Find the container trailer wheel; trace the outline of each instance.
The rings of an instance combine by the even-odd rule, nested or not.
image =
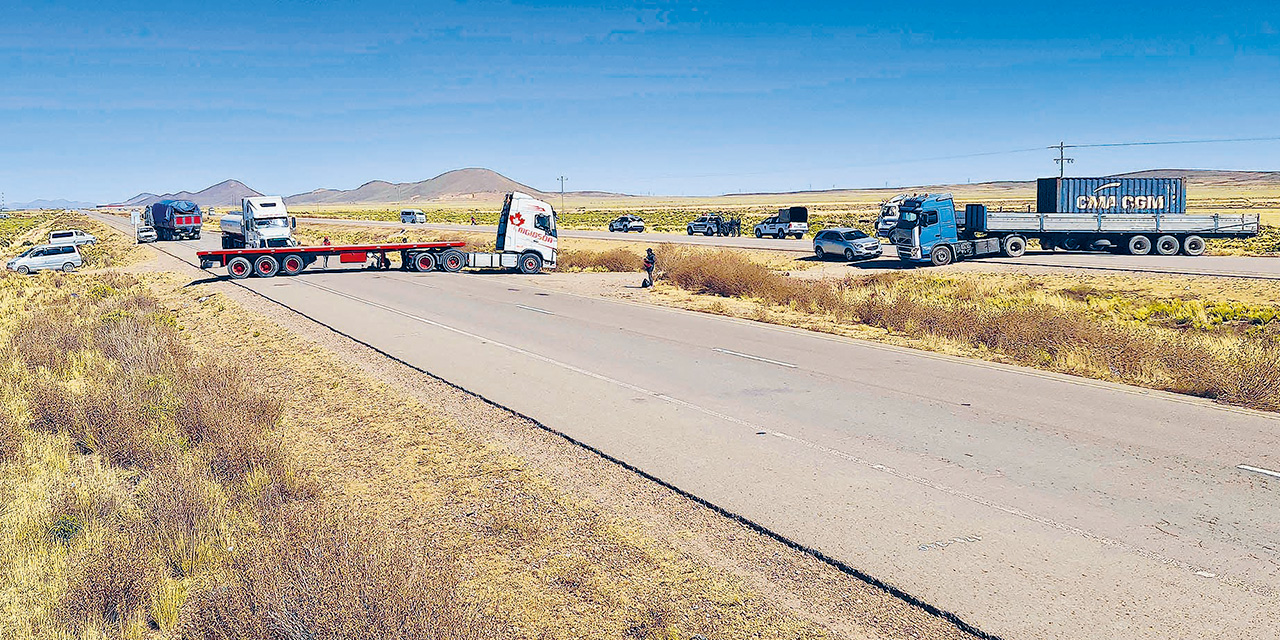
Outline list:
[[[272,256],[268,255],[264,255],[257,258],[254,262],[254,272],[260,277],[266,278],[275,276],[278,272],[280,268],[279,262]]]
[[[942,245],[933,248],[931,252],[931,261],[934,266],[944,266],[951,263],[953,259],[952,249],[948,246]],[[1024,249],[1025,251],[1025,242]]]
[[[1127,252],[1132,255],[1146,255],[1151,252],[1152,244],[1150,239],[1143,235],[1136,235],[1128,238],[1126,245]]]
[[[241,279],[246,278],[251,274],[253,269],[252,265],[248,259],[242,256],[236,256],[227,262],[227,270],[230,277],[234,279]]]
[[[1039,244],[1042,250],[1051,252],[1055,250],[1055,246],[1053,240],[1046,238],[1039,239]]]
[[[1023,256],[1026,250],[1026,241],[1022,236],[1012,235],[1004,238],[1001,244],[1002,250],[1005,256],[1016,258]]]
[[[519,271],[526,275],[539,273],[541,271],[543,262],[541,256],[535,253],[525,253],[520,257],[519,264]]]
[[[1182,243],[1182,247],[1183,253],[1189,256],[1199,256],[1203,254],[1205,250],[1205,240],[1199,236],[1193,235],[1185,237]]]
[[[1181,244],[1177,238],[1169,235],[1162,235],[1154,242],[1154,248],[1157,254],[1165,256],[1169,256],[1177,254],[1181,247]]]
[[[193,239],[195,240],[199,240],[201,235],[199,230],[198,232],[198,230],[194,232]]]
[[[438,256],[438,267],[445,272],[454,273],[461,271],[466,265],[466,256],[461,252],[455,249],[447,249]]]
[[[280,267],[282,274],[291,276],[295,275],[302,271],[305,267],[305,263],[300,255],[287,255],[281,262]]]
[[[1064,238],[1061,245],[1064,250],[1069,251],[1080,251],[1082,247],[1082,243],[1080,238],[1072,236]]]
[[[433,270],[436,266],[436,260],[434,255],[428,252],[424,252],[415,255],[412,260],[412,264],[415,270],[422,272],[428,272]]]

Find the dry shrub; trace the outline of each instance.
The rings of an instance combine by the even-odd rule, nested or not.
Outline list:
[[[1271,411],[1280,410],[1280,350],[1274,343],[1262,344],[1256,342],[1245,345],[1243,349],[1231,355],[1224,366],[1216,366],[1209,372],[1214,383],[1209,393],[1221,401]],[[1200,363],[1201,371],[1205,364]]]
[[[557,260],[557,268],[564,269],[597,270],[611,272],[634,272],[643,269],[643,255],[624,248],[615,248],[603,251],[579,250],[569,250],[561,252]]]
[[[85,340],[73,315],[67,312],[66,307],[54,306],[45,306],[31,313],[18,324],[10,338],[10,343],[21,358],[31,367],[44,367],[54,371],[63,371],[68,363],[68,355],[84,348]]]
[[[20,458],[23,439],[23,425],[19,424],[19,419],[2,405],[0,405],[0,463],[16,461]]]
[[[241,546],[228,561],[225,581],[192,596],[180,627],[184,638],[337,639],[393,640],[399,638],[455,640],[499,637],[495,629],[459,596],[457,571],[443,559],[444,554],[415,539],[408,539],[343,512],[310,506],[285,510],[278,519],[268,524],[266,535]]]
[[[79,635],[86,625],[99,626],[103,624],[123,628],[145,602],[158,581],[159,573],[153,564],[141,538],[123,533],[111,533],[104,538],[89,540],[73,551],[68,560],[68,585],[59,605],[57,617],[70,632]]]
[[[206,466],[176,456],[159,466],[149,475],[140,502],[152,535],[158,544],[168,566],[169,574],[176,577],[192,576],[213,560],[226,501],[221,491],[211,477]]]
[[[131,379],[112,378],[104,380],[96,380],[86,386],[73,405],[73,421],[65,427],[75,442],[84,450],[98,453],[114,465],[125,467],[148,468],[175,452],[164,441],[148,413],[151,399],[143,385]]]
[[[123,309],[116,309],[102,315],[102,319],[94,327],[91,335],[94,346],[105,356],[120,363],[125,371],[155,375],[170,372],[188,359],[188,350],[179,335],[175,324],[165,312],[150,311],[145,315],[139,316]]]

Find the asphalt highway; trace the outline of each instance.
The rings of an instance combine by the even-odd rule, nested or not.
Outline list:
[[[1233,256],[1134,256],[1095,252],[1033,251],[1017,259],[994,257],[971,260],[948,268],[970,268],[1013,269],[1024,267],[1076,269],[1102,272],[1113,271],[1181,275],[1212,276],[1258,279],[1280,279],[1280,258]],[[618,233],[603,231],[560,229],[559,236],[565,238],[676,244],[785,251],[808,255],[812,253],[812,238],[808,236],[801,240],[745,237],[725,237],[663,233]],[[408,225],[397,222],[319,218],[299,218],[303,222],[317,224],[346,224],[394,228],[425,228],[442,231],[496,233],[496,227],[442,224]],[[901,267],[893,247],[885,245],[883,258],[855,263],[856,268],[878,270]]]
[[[1280,418],[1170,394],[648,305],[573,295],[539,286],[539,275],[333,271],[238,281],[241,285],[422,369],[549,426],[646,472],[1005,638],[1255,638],[1280,636]],[[216,248],[216,237],[163,244],[159,247],[193,264],[195,248]]]

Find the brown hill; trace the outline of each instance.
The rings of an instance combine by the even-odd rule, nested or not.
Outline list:
[[[237,180],[226,180],[197,192],[182,191],[174,193],[159,195],[148,193],[143,193],[119,204],[123,206],[144,207],[162,200],[190,200],[203,207],[239,207],[242,198],[264,195],[259,192],[248,187]]]
[[[447,172],[428,180],[410,183],[393,183],[377,180],[366,183],[353,190],[320,189],[287,197],[286,203],[294,204],[412,203],[438,200],[463,199],[494,200],[511,191],[520,191],[539,197],[545,197],[549,195],[531,187],[517,182],[489,169],[477,168],[467,168]]]
[[[1118,174],[1119,177],[1148,178],[1174,177],[1186,179],[1188,183],[1199,185],[1240,186],[1280,186],[1280,171],[1236,171],[1192,169],[1156,169]]]

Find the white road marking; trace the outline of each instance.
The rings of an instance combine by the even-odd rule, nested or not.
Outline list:
[[[467,331],[336,290],[313,282],[304,282],[306,285],[431,326],[454,333],[595,379],[748,428],[757,433],[764,431],[776,437],[876,471],[999,511],[1006,514],[1037,523],[1148,559],[1193,573],[1206,569],[1171,557],[1041,516],[970,493],[835,449],[774,430],[680,399],[597,373]],[[1269,588],[1224,578],[1223,582],[1239,588],[1256,591],[1261,588],[1271,593]]]
[[[721,348],[714,348],[711,350],[718,352],[758,361],[790,368],[797,368],[797,365],[743,353]]]
[[[521,304],[516,304],[517,307],[527,310],[545,314],[550,315],[556,315],[555,313],[542,309]]]
[[[1280,478],[1280,472],[1274,471],[1267,469],[1256,467],[1250,465],[1240,464],[1236,468],[1241,470],[1253,472],[1271,476],[1276,478]]]

